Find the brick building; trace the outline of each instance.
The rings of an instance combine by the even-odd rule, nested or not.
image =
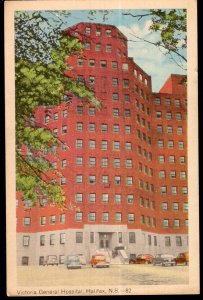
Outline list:
[[[179,75],[171,75],[158,94],[152,93],[150,76],[139,67],[128,54],[127,39],[115,26],[90,23],[81,23],[67,29],[65,33],[76,37],[84,43],[83,56],[72,56],[68,62],[73,68],[65,73],[95,90],[96,95],[102,102],[102,109],[98,110],[93,106],[83,104],[74,96],[68,110],[64,102],[59,107],[38,107],[35,116],[35,121],[46,125],[66,144],[59,148],[45,149],[43,154],[52,164],[55,169],[63,172],[61,183],[66,194],[67,209],[62,211],[42,198],[42,207],[30,207],[29,199],[23,203],[18,194],[17,207],[17,264],[42,264],[46,255],[56,254],[62,264],[66,255],[76,253],[85,255],[87,261],[96,250],[102,248],[110,252],[118,246],[123,246],[128,257],[141,253],[167,253],[176,254],[188,249],[187,159],[187,123],[186,88],[183,81],[184,77]]]

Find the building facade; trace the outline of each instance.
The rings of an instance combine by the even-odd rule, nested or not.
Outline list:
[[[98,110],[93,105],[85,105],[76,97],[72,95],[71,104],[67,109],[67,98],[57,107],[39,107],[35,114],[35,122],[42,124],[52,130],[55,135],[65,143],[59,148],[45,149],[43,154],[52,164],[53,168],[62,172],[63,176],[60,180],[66,195],[66,209],[62,211],[56,206],[48,204],[46,199],[41,199],[41,207],[31,207],[28,198],[25,202],[17,194],[17,265],[41,265],[47,255],[56,254],[62,264],[67,254],[84,254],[87,261],[97,249],[106,249],[110,254],[117,246],[123,246],[128,257],[142,253],[156,254],[161,253],[177,254],[188,249],[188,213],[187,190],[187,122],[186,89],[183,76],[172,74],[159,93],[152,93],[151,77],[138,66],[128,54],[127,39],[115,26],[90,23],[80,23],[67,29],[65,33],[78,38],[84,45],[83,55],[79,56],[74,55],[66,62],[73,67],[65,73],[94,90],[97,97],[102,103],[102,108]]]

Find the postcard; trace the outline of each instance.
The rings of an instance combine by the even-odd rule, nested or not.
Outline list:
[[[71,296],[199,294],[199,219],[198,174],[198,110],[197,77],[197,1],[129,1],[68,0],[64,1],[5,1],[5,16],[6,147],[7,267],[7,296]]]

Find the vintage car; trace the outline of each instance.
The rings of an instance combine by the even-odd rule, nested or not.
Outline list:
[[[104,267],[108,267],[110,266],[110,262],[106,257],[104,254],[94,254],[96,255],[92,255],[90,262],[90,265],[93,267],[100,268]]]
[[[169,266],[175,266],[176,264],[175,256],[168,254],[160,254],[156,255],[153,259],[153,265]]]
[[[45,266],[52,265],[58,265],[59,264],[58,259],[56,255],[48,255],[44,261],[43,265]]]
[[[153,260],[153,256],[149,254],[140,254],[136,256],[137,257],[131,258],[129,260],[129,264],[151,264]]]
[[[65,264],[66,264],[68,269],[80,269],[82,268],[82,264],[79,256],[77,255],[68,255],[66,259]]]
[[[189,253],[187,252],[182,252],[184,253],[179,253],[175,260],[176,260],[176,265],[183,265],[181,264],[185,265],[188,265],[189,263]]]

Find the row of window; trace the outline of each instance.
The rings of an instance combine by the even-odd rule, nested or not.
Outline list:
[[[156,129],[157,133],[164,133],[171,134],[175,133],[173,131],[173,126],[166,126],[164,131],[164,126],[160,125],[157,125]],[[183,128],[182,126],[178,126],[176,129],[176,131],[178,135],[182,135],[183,133]]]
[[[85,50],[90,50],[94,49],[91,47],[93,46],[96,51],[101,51],[102,49],[103,42],[102,44],[100,43],[92,44],[89,42],[85,42],[84,45]],[[116,49],[117,49],[116,53],[120,58],[123,55],[125,58],[127,55],[126,51],[124,51],[123,53],[121,49],[117,47]],[[107,49],[110,50],[110,47]],[[109,44],[108,44],[109,46],[111,45]]]
[[[171,164],[177,163],[177,160],[175,156],[174,155],[170,155],[169,157],[168,155],[168,162]],[[159,155],[158,158],[159,163],[164,164],[166,161],[166,156],[164,155]],[[179,156],[179,163],[181,164],[185,164],[186,162],[186,157],[184,156]]]
[[[176,99],[172,100],[168,98],[167,98],[163,100],[165,101],[164,102],[166,106],[171,106],[171,104],[175,104],[173,105],[176,107],[180,107],[181,103],[180,99]],[[155,98],[154,102],[156,106],[163,104],[160,102],[163,101],[159,98]],[[185,99],[185,104],[187,104],[186,101]],[[173,100],[173,103],[172,102]]]
[[[179,211],[180,209],[180,204],[177,202],[173,202],[171,205],[173,211]],[[169,207],[169,206],[168,202],[163,202],[161,205],[162,212],[163,211],[168,211]],[[183,210],[184,212],[188,212],[188,203],[183,203]]]
[[[45,116],[44,121],[45,124],[48,124],[51,119],[54,121],[58,121],[59,115],[59,113],[57,112],[53,112],[53,114],[50,110],[50,113]],[[66,118],[68,114],[67,109],[63,110],[62,109],[61,114],[62,118]],[[35,122],[34,116],[33,118],[32,116],[31,122]]]
[[[174,170],[173,170],[169,172],[169,178],[171,179],[175,179],[177,178],[176,173],[178,173]],[[186,171],[180,171],[179,174],[179,178],[184,180],[185,178],[186,180],[187,176]],[[164,170],[160,170],[159,173],[159,178],[164,178],[168,177],[166,175],[166,171]]]
[[[167,143],[167,147],[171,149],[173,149],[175,147],[174,142],[174,140],[169,140]],[[184,143],[183,141],[178,141],[177,143],[179,151],[180,150],[184,149]],[[157,142],[158,148],[163,148],[164,146],[164,140],[158,140]]]
[[[113,140],[112,145],[113,150],[120,150],[121,148],[121,142],[119,141],[114,141]],[[101,150],[107,150],[108,148],[108,141],[106,140],[102,140],[100,144],[101,148]],[[76,143],[75,145],[77,149],[82,148],[83,148],[83,139],[76,139]],[[89,149],[96,149],[96,140],[89,140],[88,143]],[[125,150],[132,150],[132,143],[130,142],[125,142]]]
[[[161,185],[160,190],[161,195],[166,195],[168,193],[167,189],[170,189],[166,186],[162,186]],[[172,186],[171,188],[170,186],[171,194],[174,195],[178,195],[178,187],[176,186]],[[179,186],[179,190],[181,190],[182,194],[183,195],[187,195],[188,193],[188,189],[189,188],[185,187],[180,188]]]
[[[177,121],[181,121],[183,118],[182,114],[181,112],[178,112],[174,113],[175,118]],[[166,116],[165,114],[166,120],[171,120],[173,117],[172,112],[166,112]],[[156,111],[155,117],[157,118],[155,119],[160,119],[164,116],[162,116],[162,112],[160,111]]]
[[[174,219],[172,225],[171,223],[171,227],[170,224],[169,219],[164,219],[162,222],[162,227],[165,228],[173,227],[176,228],[180,228],[180,220],[178,219]],[[185,219],[184,222],[184,226],[187,227],[188,227],[188,219]]]

